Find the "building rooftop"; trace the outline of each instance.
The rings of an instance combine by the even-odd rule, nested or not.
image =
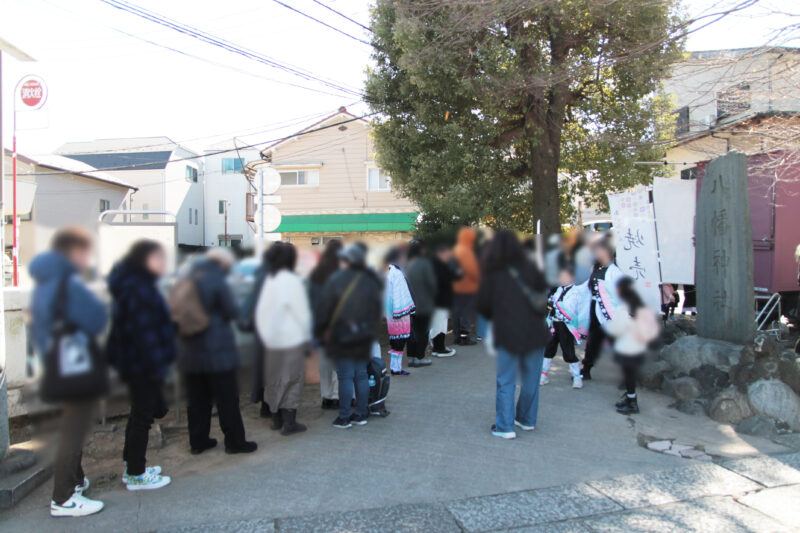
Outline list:
[[[55,154],[26,155],[18,153],[17,157],[26,163],[69,174],[77,175],[82,177],[99,181],[114,185],[131,189],[138,190],[136,186],[119,179],[88,164],[71,158]],[[11,157],[11,151],[6,149],[5,153],[7,157]]]

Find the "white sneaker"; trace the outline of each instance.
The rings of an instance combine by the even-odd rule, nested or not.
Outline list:
[[[162,488],[170,484],[171,480],[170,476],[163,476],[159,474],[154,474],[146,472],[139,476],[129,476],[126,486],[127,490],[133,491],[142,490],[153,490]]]
[[[432,352],[431,355],[438,358],[444,358],[451,357],[455,355],[456,355],[456,350],[452,348],[446,348],[448,349],[444,352]]]
[[[159,466],[155,465],[151,466],[145,468],[145,474],[160,475],[163,469]],[[127,467],[126,470],[123,474],[121,479],[123,483],[127,484],[129,480],[132,476],[127,473]]]
[[[515,421],[514,423],[516,427],[518,427],[524,431],[533,431],[535,428],[535,426],[528,426],[523,424],[516,420]]]
[[[100,512],[104,507],[103,501],[93,500],[85,497],[81,494],[76,492],[69,500],[60,505],[51,500],[50,514],[54,517],[79,517],[91,515]]]
[[[540,386],[546,385],[546,384],[550,383],[549,375],[545,373],[542,373],[540,377]]]
[[[583,388],[583,380],[582,376],[578,375],[577,376],[573,376],[572,384],[572,388],[575,389],[579,389]]]
[[[90,486],[90,482],[88,478],[84,477],[82,484],[80,485],[75,486],[74,492],[78,494],[82,494],[86,491],[87,491]]]
[[[517,435],[514,431],[508,432],[498,431],[494,424],[491,429],[491,434],[497,437],[508,440],[515,439]]]

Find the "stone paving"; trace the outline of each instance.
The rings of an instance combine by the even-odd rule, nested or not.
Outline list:
[[[640,415],[625,417],[614,412],[619,372],[609,358],[602,360],[595,379],[578,391],[571,389],[567,368],[560,359],[555,362],[550,384],[543,389],[536,431],[522,433],[512,442],[489,435],[494,409],[494,363],[479,346],[460,348],[457,356],[393,381],[389,403],[391,416],[345,432],[330,427],[334,413],[320,410],[317,387],[307,387],[299,418],[310,426],[307,433],[287,438],[269,430],[254,405],[242,404],[248,436],[260,443],[258,452],[248,456],[228,456],[220,449],[190,457],[184,432],[169,432],[165,448],[150,451],[148,459],[174,477],[172,485],[160,491],[131,493],[123,489],[118,477],[121,465],[114,449],[104,464],[90,464],[87,473],[94,485],[89,494],[107,503],[101,514],[79,520],[49,518],[47,511],[52,483],[46,483],[13,509],[0,513],[0,532],[166,532],[337,532],[341,533],[514,531],[519,532],[660,531],[789,531],[800,484],[800,454],[786,455],[791,449],[757,437],[741,436],[706,417],[690,416],[670,408],[671,398],[642,390]],[[716,463],[647,450],[643,437],[703,447]]]
[[[584,483],[456,500],[442,504],[408,504],[350,512],[329,513],[293,518],[223,522],[200,526],[163,529],[158,533],[246,532],[339,533],[421,532],[466,533],[499,532],[518,533],[626,533],[676,531],[705,533],[788,532],[800,530],[800,453],[723,461],[719,464],[693,464],[680,468],[647,474],[615,477]]]

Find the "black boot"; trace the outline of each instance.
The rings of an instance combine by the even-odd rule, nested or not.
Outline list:
[[[191,455],[198,455],[202,453],[207,450],[214,448],[217,444],[217,439],[210,438],[204,443],[203,443],[198,446],[191,446]]]
[[[256,451],[258,447],[257,443],[249,441],[243,441],[242,443],[236,446],[226,447],[225,452],[227,454],[246,454],[251,453]]]
[[[270,425],[270,429],[275,430],[280,430],[284,427],[283,414],[283,410],[277,410],[272,413],[272,424]]]
[[[626,405],[627,405],[627,393],[623,393],[621,397],[620,396],[620,400],[615,403],[615,407],[618,408],[622,407]]]
[[[260,417],[263,418],[270,418],[272,417],[272,413],[268,404],[267,403],[262,401],[261,403],[260,412]]]
[[[306,426],[297,422],[296,419],[297,409],[282,409],[280,410],[283,421],[283,428],[281,432],[282,435],[286,436],[306,431]]]
[[[636,397],[632,398],[626,396],[624,404],[616,408],[616,411],[621,414],[627,415],[640,413],[639,412],[638,402]]]
[[[584,381],[587,381],[592,379],[591,372],[591,366],[586,366],[586,365],[582,368],[581,373],[582,377]]]

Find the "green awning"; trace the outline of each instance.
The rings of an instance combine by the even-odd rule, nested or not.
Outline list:
[[[359,232],[392,231],[413,231],[418,214],[413,212],[400,213],[345,214],[297,215],[282,216],[281,225],[274,231],[284,233],[300,232],[309,233],[336,233]]]

